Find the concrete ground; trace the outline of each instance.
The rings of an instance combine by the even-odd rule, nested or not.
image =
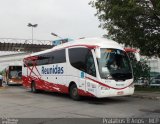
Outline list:
[[[133,97],[140,98],[149,99],[156,100],[160,100],[160,92],[156,92],[144,91],[135,91],[134,95],[133,96]]]
[[[160,100],[146,99],[131,97],[132,96],[127,97],[123,97],[105,98],[101,99],[91,98],[84,98],[80,101],[74,101],[67,95],[55,93],[44,92],[37,94],[32,93],[28,90],[25,89],[21,86],[8,86],[10,87],[2,88],[0,90],[0,118],[111,118],[137,118],[135,117],[142,118],[160,118]]]

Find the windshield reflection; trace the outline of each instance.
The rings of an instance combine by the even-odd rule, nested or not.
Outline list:
[[[122,80],[131,79],[132,77],[132,70],[130,64],[129,59],[127,55],[124,51],[117,49],[110,49],[102,48],[101,51],[101,57],[102,58],[98,59],[98,62],[99,70],[101,78],[106,79],[112,78],[113,79],[118,80]]]

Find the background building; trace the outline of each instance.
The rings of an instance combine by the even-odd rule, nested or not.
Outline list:
[[[154,57],[147,59],[147,63],[150,68],[151,68],[150,72],[150,76],[153,77],[154,77],[160,74],[160,58]]]

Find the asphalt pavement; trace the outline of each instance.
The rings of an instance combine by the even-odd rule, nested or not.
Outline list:
[[[133,96],[121,97],[116,97],[97,99],[95,98],[85,97],[80,101],[73,101],[68,95],[56,93],[46,92],[44,92],[36,94],[32,93],[28,90],[25,89],[21,86],[8,86],[10,87],[1,88],[0,91],[0,117],[5,117],[28,118],[101,118],[105,117],[109,118],[112,117],[116,118],[143,117],[143,118],[158,117],[160,116],[160,100],[138,98]]]
[[[144,91],[135,91],[134,95],[131,97],[135,97],[145,99],[159,100],[160,100],[160,92],[156,92]]]

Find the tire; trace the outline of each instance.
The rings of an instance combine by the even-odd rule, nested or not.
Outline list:
[[[6,85],[9,86],[10,86],[9,81],[7,79]]]
[[[1,79],[0,81],[0,87],[2,87],[2,85],[3,81]]]
[[[31,84],[31,92],[36,93],[38,93],[38,90],[36,88],[36,84],[37,83],[33,82]]]
[[[80,97],[78,93],[78,89],[76,85],[77,84],[72,84],[70,87],[69,93],[71,98],[74,100],[78,101],[79,99],[80,101]]]

